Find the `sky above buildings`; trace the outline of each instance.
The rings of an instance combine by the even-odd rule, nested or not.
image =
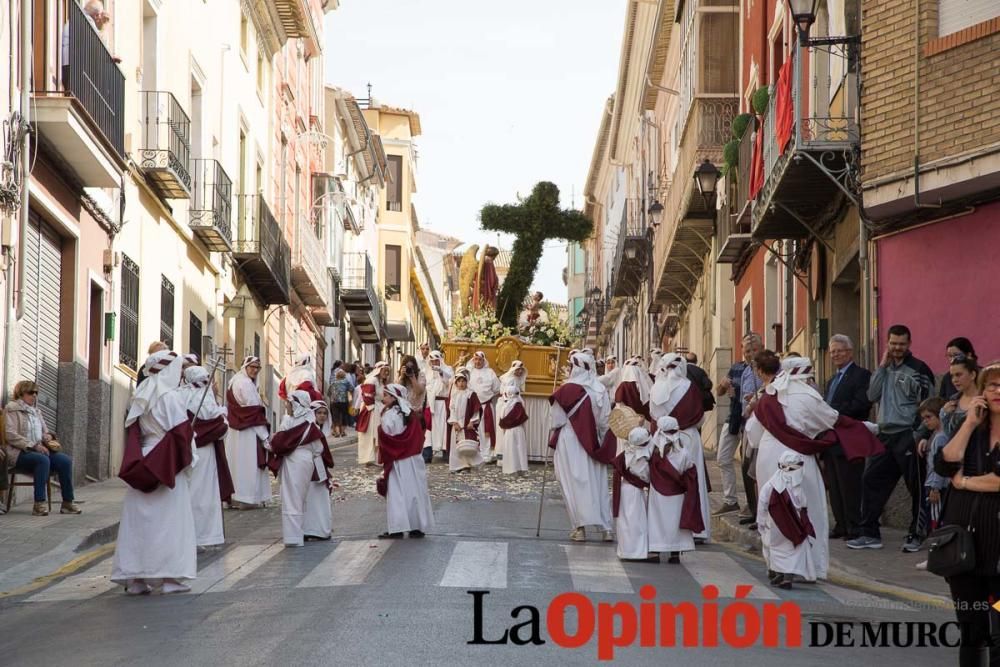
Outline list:
[[[365,98],[369,82],[375,99],[387,105],[410,108],[420,113],[423,133],[418,139],[418,188],[416,203],[420,226],[473,243],[496,243],[497,235],[479,230],[478,213],[484,202],[513,203],[518,193],[525,197],[537,181],[548,180],[560,187],[563,207],[583,208],[583,191],[604,104],[616,81],[626,0],[341,0],[340,8],[326,16],[326,82]],[[565,243],[549,240],[534,283],[552,301],[566,301],[562,272],[566,264]],[[513,239],[502,239],[502,245],[509,248]]]

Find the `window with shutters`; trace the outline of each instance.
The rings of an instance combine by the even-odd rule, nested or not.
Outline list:
[[[201,363],[205,364],[202,358],[202,342],[203,330],[201,321],[193,312],[189,314],[190,318],[189,325],[189,352],[198,356]]]
[[[386,193],[388,210],[402,212],[402,156],[392,155],[387,155],[389,176],[390,181],[387,185]]]
[[[121,310],[121,340],[119,348],[119,363],[137,371],[139,350],[138,333],[138,320],[139,298],[140,272],[139,266],[131,258],[123,254],[122,259]]]
[[[174,341],[174,294],[175,290],[174,286],[166,277],[161,275],[161,305],[160,336],[159,340],[165,343],[168,349],[173,349]]]
[[[401,298],[401,246],[395,245],[385,245],[385,274],[384,278],[385,294],[385,299],[398,302]]]

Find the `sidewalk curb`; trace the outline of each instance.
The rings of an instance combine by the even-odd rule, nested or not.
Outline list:
[[[43,587],[60,578],[80,570],[112,552],[118,531],[120,521],[116,521],[110,525],[96,529],[80,539],[77,545],[71,549],[63,546],[53,549],[22,564],[27,566],[37,561],[56,561],[72,554],[78,554],[49,573],[35,578],[26,583],[7,590],[0,591],[0,599],[23,595]],[[0,588],[4,587],[3,579],[11,577],[10,573],[0,577]]]

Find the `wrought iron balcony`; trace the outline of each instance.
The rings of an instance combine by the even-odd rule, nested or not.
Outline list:
[[[297,221],[293,246],[291,270],[292,285],[306,306],[325,309],[329,304],[329,276],[326,270],[326,251],[318,229],[307,218],[303,217]]]
[[[65,3],[67,13],[63,36],[66,51],[38,49],[34,52],[36,71],[58,72],[56,90],[33,89],[32,122],[36,125],[42,140],[76,176],[84,187],[118,187],[124,166],[124,76],[78,3],[72,1]],[[64,53],[65,61],[51,62],[57,53]]]
[[[376,288],[373,267],[366,253],[344,253],[343,268],[340,286],[340,302],[349,315],[352,327],[362,343],[377,343],[384,338],[384,328],[383,317],[384,309],[381,297]]]
[[[142,91],[140,95],[140,118],[141,128],[138,153],[140,168],[165,199],[182,199],[190,197],[192,182],[190,171],[190,119],[177,100],[171,93],[163,91]]]
[[[739,199],[739,193],[742,187],[736,169],[729,171],[725,179],[727,194],[727,201],[717,210],[716,227],[716,236],[718,244],[717,262],[721,264],[733,264],[739,262],[746,250],[751,244],[750,223],[748,215],[741,217],[741,209],[746,209],[744,201]],[[748,129],[747,134],[751,133]]]
[[[193,174],[191,203],[189,209],[189,225],[198,239],[212,252],[232,252],[232,182],[220,163],[212,159],[197,159],[192,161]]]
[[[611,296],[617,297],[633,297],[638,295],[642,284],[646,279],[652,245],[642,201],[629,200],[623,210],[615,256]]]
[[[781,96],[777,91],[772,94],[763,120],[761,158],[763,165],[763,179],[752,208],[752,230],[754,238],[765,239],[803,238],[842,206],[856,171],[860,137],[857,119],[857,43],[804,47],[796,43],[791,69],[790,98],[784,112],[792,115],[791,133],[786,145],[778,137]],[[802,67],[808,61],[808,71]]]
[[[290,287],[289,268],[291,261],[290,247],[283,236],[281,228],[264,199],[261,195],[239,195],[237,199],[238,217],[237,238],[233,245],[233,256],[248,286],[265,305],[290,304]]]

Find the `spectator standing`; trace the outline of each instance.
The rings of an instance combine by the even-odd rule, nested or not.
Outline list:
[[[928,534],[937,527],[940,516],[942,493],[948,485],[948,480],[935,472],[934,465],[935,458],[948,442],[949,437],[944,431],[940,417],[944,401],[939,397],[934,396],[921,403],[919,410],[923,426],[930,434],[930,438],[918,443],[918,451],[926,464],[926,474],[924,478],[922,502],[918,524],[921,534]],[[916,566],[921,569],[926,568],[926,560]]]
[[[943,430],[949,438],[957,432],[969,409],[974,398],[979,395],[977,383],[979,372],[975,359],[960,353],[952,359],[948,374],[951,379],[951,383],[956,392],[946,398],[940,411],[940,417]]]
[[[743,422],[740,386],[743,371],[747,364],[744,360],[731,365],[726,377],[718,385],[716,389],[717,396],[728,396],[730,401],[728,418],[720,437],[717,449],[717,461],[721,472],[723,491],[723,504],[714,514],[719,515],[740,510],[736,494],[735,456],[739,445]]]
[[[331,436],[336,437],[344,437],[346,420],[348,416],[348,406],[352,397],[351,383],[343,368],[338,368],[334,375],[331,385]]]
[[[863,476],[862,515],[860,535],[846,544],[851,549],[882,549],[879,523],[882,512],[898,481],[902,477],[911,497],[911,522],[902,550],[910,553],[919,551],[921,540],[917,530],[922,481],[919,477],[913,432],[919,424],[918,406],[930,395],[934,382],[934,375],[926,364],[913,356],[910,351],[911,333],[907,326],[896,324],[888,329],[887,348],[879,368],[871,377],[868,392],[868,399],[879,404],[879,438],[886,447],[886,451],[868,459]]]
[[[740,400],[742,408],[741,418],[745,427],[745,421],[753,411],[758,394],[765,384],[758,372],[754,359],[764,350],[763,340],[759,334],[751,332],[743,338],[742,345],[745,364],[740,381]],[[744,428],[741,439],[742,446],[741,455],[742,461],[741,470],[747,504],[745,511],[740,514],[739,523],[743,525],[754,525],[758,499],[756,481],[753,476],[756,460],[756,452],[746,436]]]
[[[835,524],[829,535],[831,539],[854,539],[860,535],[862,484],[865,462],[861,460],[854,462],[848,461],[841,446],[837,444],[823,453],[824,475],[829,493]],[[866,421],[872,408],[867,393],[871,378],[870,372],[854,363],[853,343],[847,335],[837,334],[830,338],[829,353],[836,372],[826,385],[824,396],[826,402],[841,414],[860,421]]]
[[[969,339],[964,337],[957,337],[950,340],[946,346],[946,356],[950,366],[955,358],[960,354],[970,358],[978,364],[977,356],[973,345]],[[947,371],[942,378],[937,395],[947,401],[956,393],[959,391],[954,385],[950,375]]]

